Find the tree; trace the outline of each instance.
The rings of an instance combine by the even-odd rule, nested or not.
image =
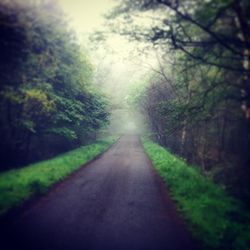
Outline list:
[[[86,54],[77,43],[73,33],[68,27],[63,13],[53,1],[48,0],[35,3],[30,3],[19,1],[6,1],[0,4],[0,29],[3,35],[0,44],[0,51],[3,56],[0,61],[0,74],[2,82],[0,89],[1,100],[0,105],[1,114],[0,121],[0,135],[2,139],[0,144],[2,167],[17,165],[22,165],[36,160],[43,159],[85,143],[91,138],[91,134],[96,132],[108,122],[108,105],[105,98],[91,88],[92,74],[92,66]]]
[[[153,26],[147,31],[138,30],[122,32],[123,33],[132,35],[136,37],[143,37],[156,44],[167,43],[177,50],[183,51],[188,59],[204,65],[211,65],[234,74],[238,78],[236,82],[230,83],[239,89],[241,102],[241,106],[245,114],[246,119],[250,119],[249,113],[250,101],[249,83],[250,67],[250,47],[249,18],[248,14],[250,7],[249,2],[245,0],[237,1],[228,0],[222,1],[218,0],[202,1],[188,0],[182,1],[160,0],[154,1],[149,0],[145,1],[125,1],[118,7],[114,11],[112,16],[116,16],[122,14],[127,17],[129,12],[132,16],[137,11],[160,10],[160,22]],[[166,15],[162,17],[162,11]]]
[[[213,0],[203,1],[186,0],[180,1],[158,0],[154,1],[148,0],[146,1],[124,1],[112,12],[111,17],[124,17],[124,25],[119,24],[118,32],[138,40],[148,41],[162,52],[157,57],[159,63],[158,67],[151,68],[156,76],[149,83],[138,101],[139,105],[147,117],[153,133],[160,143],[193,163],[199,164],[203,173],[211,176],[217,181],[224,183],[230,191],[247,201],[249,196],[249,173],[249,158],[248,153],[250,142],[249,111],[250,84],[249,79],[249,15],[249,5],[248,1]],[[138,25],[137,18],[152,20],[147,24],[147,28]],[[167,55],[171,60],[163,60]],[[134,16],[136,21],[132,22]]]

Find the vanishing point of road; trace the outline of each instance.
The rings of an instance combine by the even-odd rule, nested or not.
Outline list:
[[[197,249],[197,245],[188,232],[184,222],[178,215],[174,205],[164,185],[155,172],[139,141],[139,137],[134,135],[127,135],[121,137],[107,152],[72,175],[54,188],[47,194],[30,206],[8,225],[4,237],[6,241],[4,249],[65,250],[161,250],[165,249],[174,250],[178,249],[185,250]]]

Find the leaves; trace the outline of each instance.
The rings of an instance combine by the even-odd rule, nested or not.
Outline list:
[[[86,52],[78,44],[73,33],[69,28],[65,16],[53,0],[48,1],[30,2],[15,1],[14,5],[7,1],[0,3],[0,30],[2,35],[0,45],[0,52],[5,58],[0,60],[0,72],[1,82],[0,93],[1,97],[0,104],[1,115],[0,120],[0,135],[2,139],[0,146],[4,156],[0,160],[11,165],[12,159],[22,164],[28,160],[42,159],[87,142],[92,133],[95,133],[108,122],[108,105],[105,99],[91,88],[93,67]],[[44,141],[48,142],[45,147]],[[11,158],[8,153],[12,152]],[[49,145],[54,143],[54,147]]]

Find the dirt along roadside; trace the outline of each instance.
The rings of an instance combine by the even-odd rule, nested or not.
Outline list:
[[[185,227],[185,225],[178,215],[170,198],[160,179],[155,173],[139,141],[138,135],[127,135],[120,138],[118,142],[100,157],[57,186],[25,211],[18,219],[8,224],[1,234],[4,240],[5,249],[12,249],[81,250],[143,250],[180,249],[185,250],[198,249],[196,244],[191,238]]]

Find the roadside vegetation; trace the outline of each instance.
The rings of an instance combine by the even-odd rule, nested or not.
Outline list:
[[[140,64],[144,69],[148,69],[148,79],[143,76],[139,85],[131,95],[130,100],[133,110],[137,104],[140,114],[145,116],[145,122],[155,140],[175,154],[184,158],[191,164],[197,165],[204,176],[209,175],[217,183],[224,185],[229,193],[246,204],[250,207],[250,159],[249,155],[250,141],[250,45],[249,41],[250,33],[250,2],[246,0],[187,0],[183,1],[165,0],[122,0],[118,6],[112,12],[109,19],[112,30],[140,42],[145,43],[151,47],[156,61],[148,62],[141,60]]]
[[[188,165],[184,160],[172,154],[159,145],[143,138],[142,142],[145,149],[155,168],[168,187],[172,196],[176,203],[179,210],[186,219],[191,230],[194,236],[204,242],[204,246],[214,249],[249,249],[250,241],[250,214],[241,202],[229,196],[225,191],[223,187],[215,183],[209,178],[202,175],[198,167]]]
[[[95,143],[85,146],[76,149],[60,155],[54,158],[36,163],[19,169],[14,169],[0,174],[0,215],[4,214],[11,209],[20,205],[32,196],[45,194],[52,185],[62,180],[70,174],[103,152],[116,141],[116,137],[112,137],[100,140]]]
[[[0,77],[1,81],[0,90],[0,164],[0,172],[15,167],[21,167],[31,163],[47,159],[59,154],[93,142],[101,129],[105,129],[109,119],[109,103],[106,97],[93,87],[92,81],[94,68],[85,49],[79,43],[74,32],[69,28],[67,18],[55,1],[31,1],[8,0],[0,2],[0,30],[1,34],[0,51]]]

